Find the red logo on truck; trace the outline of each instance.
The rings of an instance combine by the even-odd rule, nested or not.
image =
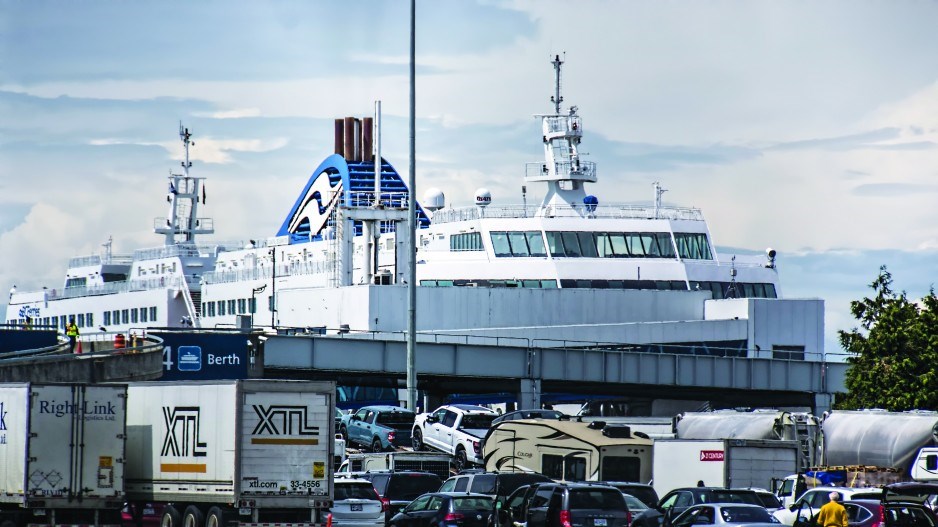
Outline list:
[[[724,461],[724,451],[720,450],[700,450],[700,461]]]

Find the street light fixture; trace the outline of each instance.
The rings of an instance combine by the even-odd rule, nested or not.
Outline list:
[[[252,288],[251,305],[249,306],[251,315],[251,327],[253,330],[254,324],[254,314],[256,311],[256,295],[266,290],[267,285],[265,284],[253,289]]]

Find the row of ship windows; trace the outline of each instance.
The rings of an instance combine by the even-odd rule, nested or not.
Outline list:
[[[103,325],[141,323],[157,321],[157,307],[148,307],[108,311],[103,312]],[[43,317],[30,322],[34,324],[49,327],[57,327],[64,330],[70,318],[74,318],[76,325],[80,328],[93,328],[95,324],[93,312],[47,317]],[[25,323],[24,319],[18,323]]]
[[[115,324],[131,324],[153,322],[157,322],[157,307],[152,306],[148,308],[146,307],[107,311],[104,312],[104,326]]]
[[[256,298],[243,298],[237,299],[202,302],[202,316],[220,316],[256,313]],[[272,296],[268,296],[268,309],[272,300]]]
[[[711,260],[712,256],[706,235],[701,233],[674,233],[674,245],[670,233],[626,233],[555,231],[494,231],[490,233],[493,251],[497,257],[545,257],[549,255],[554,257],[621,258],[676,258],[702,260]],[[475,232],[450,235],[450,252],[485,251],[482,233]],[[545,246],[544,235],[548,241]]]
[[[564,288],[604,289],[661,290],[688,291],[687,282],[680,280],[663,281],[643,280],[568,279],[560,279],[559,287]],[[711,291],[714,299],[737,298],[778,298],[774,284],[768,283],[714,282],[694,282],[690,283],[693,290]],[[526,280],[512,280],[461,279],[457,280],[421,280],[420,285],[426,287],[461,287],[558,288],[558,280],[551,279],[541,280],[534,279]]]
[[[127,275],[122,273],[101,273],[101,278],[104,283],[118,282],[127,281]],[[75,288],[82,288],[87,286],[87,277],[77,277],[75,278],[67,278],[65,286],[66,289]]]

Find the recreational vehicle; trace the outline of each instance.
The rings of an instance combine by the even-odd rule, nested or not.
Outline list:
[[[607,424],[600,421],[584,422],[538,419],[523,419],[502,422],[492,427],[484,439],[483,456],[486,470],[504,472],[517,471],[541,473],[553,479],[571,481],[626,481],[645,482],[650,481],[652,473],[652,440],[633,434],[628,426]]]

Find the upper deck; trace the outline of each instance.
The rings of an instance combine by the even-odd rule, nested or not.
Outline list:
[[[703,214],[699,209],[678,207],[654,207],[625,204],[590,205],[491,205],[484,207],[465,207],[440,209],[433,214],[432,223],[437,224],[476,220],[484,218],[518,219],[540,217],[557,218],[650,219],[705,221]]]

